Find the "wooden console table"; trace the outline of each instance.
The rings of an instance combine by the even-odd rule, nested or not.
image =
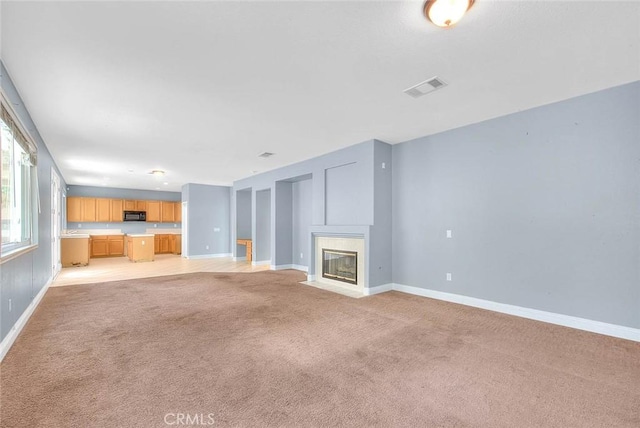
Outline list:
[[[237,244],[246,246],[246,260],[248,261],[252,261],[252,240],[248,239],[237,239]]]

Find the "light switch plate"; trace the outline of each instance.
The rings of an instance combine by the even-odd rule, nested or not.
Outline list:
[[[446,233],[446,237],[448,238],[452,238],[452,230],[447,230]]]

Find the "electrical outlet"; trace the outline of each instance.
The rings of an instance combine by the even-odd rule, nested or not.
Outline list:
[[[452,274],[450,273],[446,273],[446,280],[448,281],[452,281]]]
[[[384,162],[383,161],[381,165],[382,169],[386,169],[386,163]]]
[[[303,254],[301,251],[300,255],[300,259],[303,259]]]
[[[78,228],[82,228],[82,224],[78,224]]]
[[[154,224],[154,228],[157,228],[157,224]]]
[[[214,232],[220,232],[221,229],[219,227],[215,227],[214,230]]]
[[[13,311],[12,310],[12,299],[8,299],[9,312]]]
[[[177,224],[174,224],[174,228],[177,228]]]
[[[207,250],[209,250],[209,245],[206,245],[205,248]]]
[[[446,237],[448,238],[452,238],[452,230],[446,230]]]

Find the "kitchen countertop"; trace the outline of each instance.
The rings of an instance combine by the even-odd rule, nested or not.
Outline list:
[[[183,234],[181,229],[151,229],[147,228],[146,233],[157,235],[155,234],[179,235]]]
[[[70,238],[77,239],[89,239],[91,235],[87,234],[62,234],[61,237],[61,239],[66,239]]]
[[[71,229],[66,231],[63,235],[74,235],[78,234],[87,235],[118,235],[122,236],[123,234],[121,229]]]

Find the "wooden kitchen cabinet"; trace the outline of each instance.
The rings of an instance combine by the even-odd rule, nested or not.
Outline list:
[[[174,222],[178,223],[182,221],[182,203],[183,202],[179,201],[174,203]]]
[[[161,253],[166,254],[166,253],[170,253],[170,235],[162,235],[160,239],[160,245]]]
[[[90,198],[82,197],[81,200],[81,209],[83,222],[96,222],[96,198]]]
[[[168,223],[181,222],[181,213],[182,205],[180,201],[176,202],[168,201],[151,201],[129,200],[102,198],[83,197],[67,197],[67,221],[80,223],[85,222],[123,222],[123,211],[145,211],[147,214],[147,222],[164,222]]]
[[[81,204],[82,202],[80,197],[67,197],[67,222],[83,222]]]
[[[179,234],[173,234],[175,235],[170,235],[170,252],[173,254],[180,255],[181,253],[181,246],[182,236]]]
[[[95,221],[100,222],[111,222],[111,200],[104,198],[96,198],[95,200],[96,214]]]
[[[152,244],[154,239],[153,235],[142,234],[140,235],[127,235],[127,255],[130,261],[134,262],[149,261],[154,261],[154,248]]]
[[[146,201],[146,222],[161,222],[161,201]]]
[[[63,237],[61,240],[61,261],[62,267],[85,266],[89,264],[89,257],[90,253],[89,242],[89,237],[85,235],[85,237],[76,237],[76,236],[68,238]]]
[[[91,235],[91,257],[105,257],[124,256],[124,235]]]
[[[167,234],[156,234],[154,238],[154,244],[155,254],[167,254],[172,253],[172,248],[171,241],[173,235]]]
[[[174,222],[174,218],[175,204],[174,202],[163,201],[160,203],[161,207],[161,221],[164,222]]]
[[[120,199],[112,199],[110,202],[110,222],[123,222],[124,201]]]
[[[108,240],[106,235],[92,235],[90,240],[91,244],[91,257],[105,257],[109,255]]]
[[[67,222],[95,222],[97,217],[96,202],[96,198],[78,197],[67,197]]]

